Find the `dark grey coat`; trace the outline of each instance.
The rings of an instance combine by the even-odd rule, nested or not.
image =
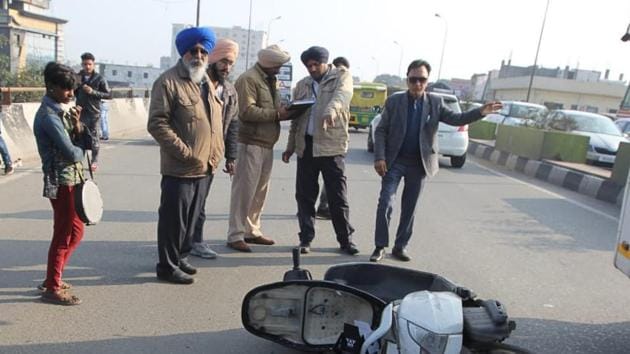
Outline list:
[[[436,138],[438,127],[440,121],[450,125],[459,126],[468,124],[483,118],[480,109],[475,109],[462,113],[456,113],[444,106],[441,97],[425,94],[423,100],[420,135],[420,153],[423,166],[427,176],[432,178],[438,171],[438,144]],[[398,155],[403,144],[407,127],[409,95],[407,91],[394,94],[387,99],[378,126],[375,131],[374,160],[385,160],[389,170]]]

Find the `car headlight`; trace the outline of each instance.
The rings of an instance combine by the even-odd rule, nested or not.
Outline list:
[[[445,351],[448,341],[448,335],[440,335],[427,330],[411,322],[408,322],[408,330],[411,338],[419,345],[421,349],[420,354],[441,354]]]

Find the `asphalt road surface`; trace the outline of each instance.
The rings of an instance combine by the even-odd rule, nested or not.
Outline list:
[[[159,198],[159,151],[145,132],[106,142],[97,179],[106,205],[103,223],[86,228],[86,235],[64,274],[84,303],[74,307],[60,307],[41,303],[35,286],[43,280],[52,227],[50,202],[41,197],[42,184],[38,161],[28,161],[14,176],[0,177],[0,353],[295,353],[288,349],[249,334],[242,327],[240,317],[242,296],[255,286],[281,280],[283,273],[291,267],[291,248],[297,244],[296,203],[294,197],[296,157],[287,165],[279,160],[286,140],[286,128],[276,148],[271,190],[263,215],[263,231],[278,242],[273,246],[256,246],[253,254],[236,253],[225,246],[229,205],[229,179],[224,173],[217,174],[208,199],[205,238],[221,256],[215,260],[191,259],[200,269],[193,286],[179,286],[159,282],[155,279],[157,210]],[[470,157],[463,169],[450,168],[446,159],[437,177],[427,183],[418,208],[413,238],[409,248],[414,260],[404,264],[387,257],[385,263],[438,273],[477,292],[480,297],[503,301],[518,327],[508,341],[537,353],[627,353],[630,334],[630,281],[612,266],[619,210],[613,206],[559,189]],[[339,254],[330,221],[318,221],[312,253],[302,258],[302,265],[320,279],[331,264],[367,260],[373,248],[374,219],[380,180],[372,168],[372,154],[365,152],[366,131],[353,132],[347,159],[350,211],[360,255],[355,257]]]

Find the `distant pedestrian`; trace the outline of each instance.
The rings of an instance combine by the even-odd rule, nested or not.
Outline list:
[[[283,161],[288,162],[293,153],[297,153],[296,196],[298,206],[299,236],[301,253],[308,253],[315,235],[314,220],[316,212],[315,205],[319,190],[318,177],[322,174],[328,198],[332,221],[341,252],[355,256],[359,251],[351,238],[354,230],[349,221],[349,208],[347,198],[347,185],[345,171],[345,155],[347,151],[349,139],[348,126],[350,116],[349,107],[353,92],[353,82],[350,72],[343,66],[336,68],[328,63],[329,55],[328,50],[322,47],[312,46],[302,53],[301,60],[310,74],[297,83],[294,95],[296,100],[313,98],[317,102],[292,122],[287,147],[283,155]]]
[[[81,113],[81,120],[88,128],[94,139],[95,144],[92,148],[92,163],[89,167],[92,171],[96,171],[98,167],[99,149],[98,141],[100,136],[101,100],[106,99],[111,99],[111,94],[106,80],[99,74],[95,72],[95,58],[93,54],[87,52],[81,55],[82,64],[82,69],[79,73],[80,79],[80,86],[75,90],[76,100],[76,104],[82,108]]]
[[[40,107],[35,116],[33,128],[39,154],[41,159],[44,178],[44,187],[43,196],[50,199],[54,216],[53,235],[48,254],[46,278],[39,288],[44,291],[42,301],[60,305],[77,305],[82,301],[70,293],[71,285],[62,281],[63,272],[71,256],[83,238],[84,226],[75,209],[75,186],[84,180],[82,162],[85,150],[91,147],[92,137],[80,121],[80,108],[68,111],[61,105],[70,103],[76,83],[75,75],[71,68],[50,61],[45,68],[44,77],[46,92]]]
[[[228,81],[229,75],[233,68],[238,57],[239,48],[237,43],[228,39],[219,39],[208,58],[209,68],[207,72],[211,83],[214,87],[218,99],[223,103],[222,114],[223,136],[225,148],[225,167],[223,171],[232,177],[235,171],[238,143],[237,139],[238,127],[238,96],[234,85]],[[212,176],[207,190],[203,193],[203,200],[199,217],[194,230],[191,255],[209,259],[216,258],[217,254],[210,248],[208,244],[203,242],[203,229],[206,217],[205,212],[205,206],[212,180]]]
[[[436,138],[439,122],[459,126],[471,123],[482,118],[486,115],[501,108],[501,104],[496,102],[488,103],[479,108],[462,113],[454,113],[445,105],[440,97],[430,95],[425,92],[428,83],[431,66],[425,60],[415,60],[408,65],[407,78],[408,90],[391,96],[386,100],[379,124],[375,131],[374,166],[376,172],[382,178],[380,195],[378,201],[374,239],[376,247],[369,260],[375,262],[380,261],[384,256],[384,248],[389,245],[389,228],[395,195],[401,180],[405,179],[401,202],[401,213],[392,254],[398,260],[407,261],[411,259],[406,248],[412,234],[417,202],[422,191],[425,178],[434,176],[438,171],[438,147]]]
[[[101,110],[100,129],[101,127],[100,135],[100,139],[105,141],[109,140],[109,123],[108,119],[109,103],[107,100],[103,100],[102,99],[100,108]]]
[[[330,220],[331,218],[328,201],[325,188],[321,188],[321,191],[319,197],[319,203],[316,211],[316,215],[318,218]],[[347,69],[351,68],[349,62],[345,57],[336,57],[331,63],[337,68],[343,66]]]
[[[177,284],[192,284],[197,270],[187,260],[192,247],[193,235],[212,176],[218,170],[224,151],[221,111],[221,104],[206,72],[208,65],[208,54],[215,46],[215,34],[209,27],[194,27],[182,30],[176,37],[176,47],[181,57],[177,64],[162,74],[153,84],[147,129],[160,146],[161,184],[161,196],[157,229],[159,261],[155,269],[158,279]]]
[[[6,175],[10,175],[14,173],[14,169],[12,160],[7,146],[6,143],[3,138],[0,129],[0,155],[4,164],[4,174]]]
[[[236,169],[231,189],[229,224],[227,246],[240,252],[252,252],[248,243],[263,245],[273,245],[275,240],[262,234],[260,219],[269,189],[273,162],[273,148],[280,135],[280,121],[288,119],[290,114],[281,104],[276,75],[279,73],[281,66],[290,60],[290,55],[275,44],[259,51],[257,63],[238,78],[235,84],[239,101],[239,110],[238,151]]]

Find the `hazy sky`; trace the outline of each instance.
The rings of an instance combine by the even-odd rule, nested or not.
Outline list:
[[[437,79],[446,23],[448,30],[441,78],[468,78],[473,74],[499,68],[501,60],[511,58],[514,65],[527,66],[533,63],[547,0],[327,0],[313,1],[291,0],[253,0],[252,29],[267,31],[271,18],[283,17],[271,23],[271,43],[278,43],[291,53],[297,79],[307,74],[299,59],[301,52],[313,44],[328,47],[332,57],[342,55],[349,59],[352,73],[364,80],[372,80],[376,73],[398,74],[402,47],[402,74],[412,59],[423,58],[433,65],[432,79]],[[51,14],[69,21],[65,28],[66,58],[77,60],[83,51],[92,51],[98,59],[116,63],[159,66],[159,58],[170,53],[171,23],[195,23],[197,0],[51,0]],[[630,42],[621,42],[620,38],[630,23],[630,0],[551,0],[538,61],[544,67],[569,66],[604,72],[607,68],[611,70],[611,78],[617,79],[622,72],[627,81],[630,77]],[[249,0],[201,0],[200,25],[227,27],[236,25],[247,28],[249,15]],[[438,12],[443,19],[434,16]]]

